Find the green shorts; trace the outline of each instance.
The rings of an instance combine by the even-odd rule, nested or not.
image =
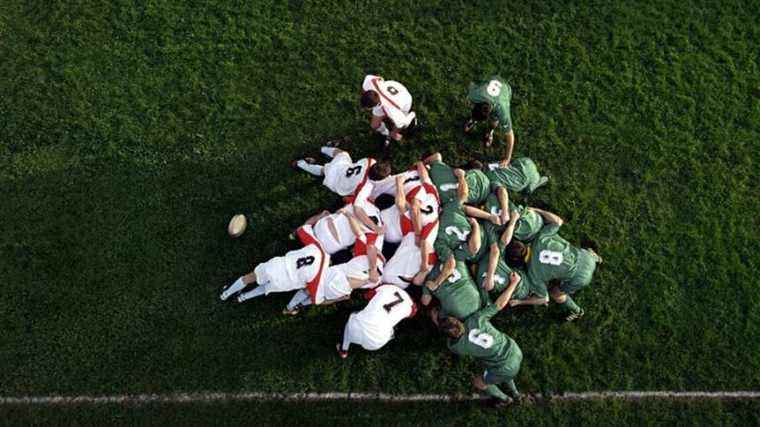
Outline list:
[[[509,362],[499,367],[490,367],[485,370],[483,378],[486,384],[490,385],[495,384],[506,383],[513,380],[518,375],[523,355],[519,347],[515,346]]]
[[[581,289],[589,285],[593,277],[596,268],[597,260],[593,253],[583,248],[579,253],[575,274],[571,279],[564,281],[560,284],[560,289],[564,294],[572,295]]]

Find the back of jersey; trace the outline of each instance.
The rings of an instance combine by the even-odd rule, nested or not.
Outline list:
[[[537,283],[545,284],[549,281],[555,279],[560,279],[569,276],[574,269],[577,250],[567,241],[556,233],[558,227],[554,226],[545,226],[531,245],[532,252],[528,267],[528,273],[531,279]]]
[[[289,252],[285,255],[286,261],[286,267],[291,280],[307,283],[313,280],[318,274],[325,255],[319,247],[315,244],[310,244],[299,250]]]
[[[408,293],[402,289],[393,285],[383,285],[375,289],[376,293],[367,306],[360,312],[356,316],[366,323],[375,326],[392,328],[402,320],[410,316],[412,312],[413,302]]]

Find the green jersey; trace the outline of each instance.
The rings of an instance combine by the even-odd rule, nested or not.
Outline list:
[[[487,296],[484,291],[481,293],[472,277],[466,264],[460,261],[451,275],[435,290],[431,291],[425,286],[422,293],[434,295],[440,302],[441,306],[439,317],[451,316],[461,320],[464,320],[482,307],[487,300]],[[428,280],[435,280],[440,274],[441,265],[439,262],[429,275]]]
[[[491,188],[490,181],[483,171],[475,169],[466,171],[465,176],[465,180],[469,190],[468,195],[467,204],[475,205],[479,205],[483,203],[491,192]]]
[[[500,255],[494,274],[494,287],[491,291],[492,294],[501,294],[509,284],[511,272],[516,272],[521,278],[511,298],[521,300],[533,295],[540,297],[544,297],[548,296],[546,287],[541,284],[537,284],[530,280],[527,274],[523,271],[519,269],[512,269],[504,260]],[[478,265],[477,276],[477,282],[482,290],[487,274],[489,261],[490,257],[484,257]]]
[[[534,238],[544,225],[544,221],[542,216],[536,212],[524,206],[515,204],[510,200],[509,205],[510,212],[515,210],[520,214],[520,218],[515,226],[513,237],[521,241],[528,242]],[[486,200],[484,208],[489,213],[497,215],[501,215],[501,208],[497,196],[492,193]],[[507,226],[500,226],[499,231],[500,233]]]
[[[512,124],[510,110],[511,92],[511,88],[505,79],[495,75],[483,81],[471,84],[469,89],[468,98],[472,103],[479,104],[486,103],[491,105],[492,109],[489,120],[498,120],[500,129],[505,132],[509,132],[512,128]]]
[[[538,187],[541,177],[534,162],[529,158],[523,157],[511,161],[508,167],[504,168],[497,163],[493,163],[489,165],[485,173],[491,183],[494,190],[500,186],[512,191],[518,192],[525,191],[529,193],[534,191]]]
[[[435,251],[440,261],[444,262],[454,255],[456,259],[461,261],[471,258],[468,249],[468,239],[472,230],[461,204],[457,201],[453,201],[443,207],[442,211],[439,216],[439,228],[437,237],[434,246]]]
[[[529,276],[532,281],[546,285],[550,280],[558,279],[562,281],[563,288],[569,293],[573,293],[590,282],[596,263],[596,258],[588,251],[574,246],[557,234],[559,229],[558,225],[552,224],[543,227],[530,246],[530,257],[528,261],[527,270]]]
[[[479,310],[466,319],[464,323],[465,329],[464,333],[459,339],[448,339],[448,346],[451,351],[462,356],[470,356],[479,360],[488,368],[501,369],[517,371],[522,359],[522,354],[516,342],[493,326],[489,320],[500,310],[494,305],[489,303],[487,306]]]
[[[429,176],[438,191],[442,206],[458,199],[458,180],[454,174],[451,167],[440,161],[435,161],[430,163]]]
[[[477,261],[488,255],[491,243],[499,243],[499,239],[501,234],[499,230],[500,226],[498,226],[489,221],[479,219],[478,222],[480,230],[480,249],[476,254],[468,257],[468,261]]]

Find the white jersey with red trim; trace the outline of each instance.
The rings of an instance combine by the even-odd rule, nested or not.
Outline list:
[[[348,278],[342,269],[334,266],[327,269],[327,272],[317,292],[317,297],[313,299],[316,304],[320,304],[326,300],[336,300],[350,295],[352,291]]]
[[[417,171],[415,170],[411,170],[392,175],[380,181],[374,181],[374,186],[370,198],[373,200],[381,195],[386,194],[391,195],[395,197],[396,193],[396,177],[401,176],[404,183],[404,187],[405,193],[415,186],[419,184],[421,180]]]
[[[365,184],[368,180],[369,169],[376,161],[371,158],[363,158],[353,163],[347,152],[339,152],[331,161],[324,165],[324,177],[323,184],[332,191],[342,196],[346,196],[353,195],[361,185]]]
[[[379,94],[380,104],[372,109],[373,116],[381,117],[385,116],[391,119],[398,127],[402,128],[408,126],[414,118],[415,114],[411,112],[412,104],[412,97],[404,85],[396,81],[389,80],[385,81],[382,77],[374,75],[367,75],[364,80],[361,88],[365,91],[373,90]]]
[[[359,255],[361,256],[356,256],[347,262],[342,264],[336,265],[330,268],[335,268],[341,271],[350,279],[352,279],[365,282],[369,280],[369,258],[365,255]],[[380,276],[382,275],[384,264],[381,258],[377,258],[376,267]]]
[[[412,315],[414,303],[407,292],[393,285],[382,285],[375,289],[376,293],[365,308],[359,312],[353,314],[349,317],[348,338],[351,342],[359,344],[367,350],[376,350],[380,348],[394,337],[394,327],[402,320]]]
[[[315,279],[320,270],[324,255],[321,249],[315,243],[304,247],[298,250],[291,251],[285,254],[285,266],[287,274],[289,280],[299,283],[306,284]]]

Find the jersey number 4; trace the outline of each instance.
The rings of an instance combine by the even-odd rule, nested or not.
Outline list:
[[[485,332],[482,332],[478,329],[472,329],[468,335],[468,340],[472,343],[476,345],[485,349],[489,349],[493,345],[494,339],[491,335]]]

